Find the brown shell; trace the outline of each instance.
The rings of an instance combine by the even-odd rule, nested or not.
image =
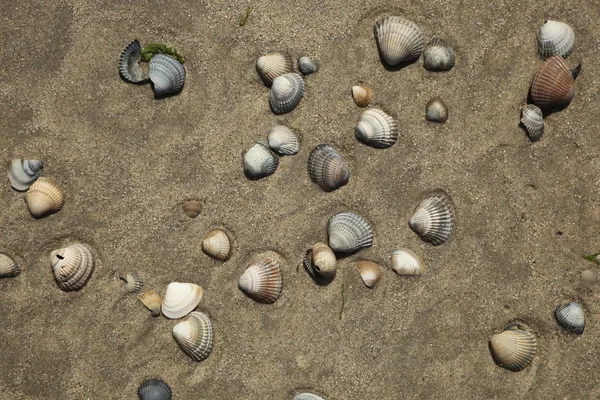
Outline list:
[[[8,255],[4,253],[0,253],[0,278],[10,277],[14,277],[20,275],[20,270],[19,266],[15,260]]]
[[[151,315],[154,317],[160,316],[161,312],[162,299],[159,293],[154,290],[150,290],[139,295],[138,297],[142,304],[151,311]]]
[[[231,251],[231,247],[230,240],[227,234],[223,230],[215,229],[210,231],[206,237],[202,242],[201,247],[204,253],[218,260],[222,261],[226,261],[230,257]]]
[[[258,302],[270,304],[274,303],[280,296],[282,289],[282,276],[279,262],[272,258],[267,257],[249,266],[239,280],[238,285],[243,292]]]
[[[202,207],[202,203],[198,200],[192,199],[183,203],[182,208],[185,214],[190,218],[195,218],[201,213]]]
[[[509,370],[516,372],[520,371],[526,367],[532,360],[537,350],[537,341],[534,335],[528,331],[520,327],[516,324],[511,324],[502,332],[491,337],[489,345],[494,361],[500,366]]]
[[[360,107],[365,107],[370,104],[373,98],[373,90],[363,82],[359,82],[354,86],[352,88],[352,94],[354,102]]]
[[[332,278],[336,275],[336,270],[337,260],[335,255],[331,248],[325,244],[319,242],[314,245],[312,249],[312,265],[317,275],[321,276],[325,278]]]
[[[54,180],[44,177],[40,177],[31,185],[30,189],[25,196],[25,200],[31,214],[34,218],[39,218],[58,212],[62,207],[64,203],[64,194],[62,190]]]
[[[559,56],[552,56],[546,60],[538,70],[533,80],[530,91],[532,100],[534,104],[543,109],[548,109],[557,106],[570,103],[575,93],[575,82],[571,72],[568,67],[563,58]]]
[[[369,288],[373,288],[381,278],[382,273],[382,269],[377,263],[370,261],[363,260],[356,263],[356,266],[363,281],[365,285]]]

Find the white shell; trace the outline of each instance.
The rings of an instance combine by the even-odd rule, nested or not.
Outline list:
[[[339,153],[328,144],[320,144],[310,154],[308,162],[308,172],[311,180],[319,185],[324,190],[328,192],[335,190],[347,184],[350,177],[350,171],[347,164]]]
[[[356,265],[360,275],[365,285],[369,288],[373,288],[381,278],[382,274],[382,269],[377,263],[370,261],[358,261]]]
[[[64,291],[80,290],[87,284],[94,270],[94,262],[92,254],[90,250],[86,245],[79,243],[75,243],[63,248],[51,252],[50,259],[56,281],[61,289]]]
[[[197,311],[192,312],[173,327],[172,333],[175,340],[183,351],[191,358],[195,361],[201,361],[207,358],[212,351],[213,343],[213,329],[211,321],[206,314]]]
[[[307,56],[303,56],[298,59],[298,67],[302,74],[307,75],[318,71],[318,66],[315,61],[311,58]]]
[[[120,55],[119,60],[119,69],[121,74],[128,82],[137,83],[142,83],[148,81],[148,75],[139,64],[142,55],[141,52],[142,48],[138,40],[134,40],[127,45]]]
[[[563,306],[559,306],[555,311],[556,317],[561,326],[570,331],[574,332],[578,334],[582,334],[584,330],[585,326],[585,315],[584,311],[582,307],[578,302],[572,302],[568,304]]]
[[[259,57],[256,63],[256,69],[266,86],[270,87],[274,79],[282,75],[293,72],[293,62],[291,57],[287,53],[275,51],[274,52],[270,52],[263,56]]]
[[[195,309],[201,301],[203,294],[203,289],[198,285],[191,283],[186,283],[172,282],[167,287],[166,293],[163,299],[162,306],[162,312],[164,316],[170,319],[178,319],[183,317]]]
[[[28,190],[33,183],[41,176],[43,165],[42,160],[35,160],[15,159],[9,163],[7,172],[9,180],[14,190],[21,191]]]
[[[14,260],[8,255],[4,253],[0,253],[0,278],[10,277],[14,277],[20,275],[20,270],[19,266],[15,260]]]
[[[139,295],[138,297],[142,304],[151,311],[151,315],[154,317],[160,316],[161,312],[162,299],[159,293],[154,290],[150,290]]]
[[[443,123],[448,119],[448,108],[444,102],[438,97],[436,97],[427,102],[426,107],[426,120],[434,122]]]
[[[335,255],[331,248],[323,243],[316,243],[312,249],[312,262],[311,266],[316,274],[324,278],[333,279],[331,278],[335,277],[337,265],[337,260]]]
[[[248,151],[244,153],[243,157],[244,173],[250,179],[259,179],[273,174],[279,165],[279,157],[265,145],[261,143],[255,143]]]
[[[287,73],[274,79],[271,88],[269,101],[273,112],[276,114],[283,114],[291,112],[299,103],[303,96],[305,84],[303,78],[299,75],[295,73]]]
[[[392,252],[391,261],[392,267],[395,272],[399,275],[412,276],[421,276],[423,273],[423,264],[421,260],[411,251],[407,249],[397,249]]]
[[[239,289],[259,303],[273,304],[280,296],[282,289],[282,278],[280,265],[274,258],[267,257],[249,266],[239,279],[238,283]]]
[[[521,112],[521,122],[524,126],[528,136],[531,141],[537,141],[542,137],[544,129],[544,123],[542,110],[538,106],[531,104],[522,107]]]
[[[300,143],[298,136],[288,127],[283,125],[278,125],[270,128],[268,135],[268,142],[270,148],[279,154],[284,155],[294,155],[299,151]]]
[[[157,97],[176,93],[182,90],[185,82],[186,75],[185,70],[180,62],[174,58],[163,54],[156,54],[150,59],[149,66],[149,77],[154,85],[154,92]]]
[[[120,279],[124,280],[125,282],[124,286],[127,291],[131,293],[139,293],[143,287],[143,280],[138,274],[134,273],[129,273],[120,276]]]
[[[210,231],[206,237],[202,242],[201,247],[204,253],[212,257],[221,261],[225,261],[229,258],[231,250],[231,245],[230,240],[227,234],[223,230],[215,229]]]
[[[35,218],[39,218],[58,212],[62,207],[64,203],[64,194],[62,190],[54,180],[44,177],[40,177],[32,184],[29,191],[25,195],[25,200],[28,206],[31,215]]]
[[[325,400],[325,399],[315,394],[309,393],[301,393],[294,396],[293,400]]]
[[[434,245],[439,245],[445,243],[450,237],[454,225],[453,221],[454,215],[453,209],[446,194],[442,193],[436,193],[420,202],[409,221],[410,228],[421,237],[421,239]]]
[[[549,20],[539,29],[537,34],[538,46],[538,54],[544,60],[553,55],[558,55],[566,59],[571,53],[573,49],[575,40],[575,34],[572,28],[566,23]]]
[[[355,134],[358,140],[370,146],[377,148],[387,148],[396,143],[398,136],[395,120],[383,111],[377,108],[371,108],[363,112],[357,125],[355,128]]]
[[[453,50],[447,42],[439,38],[432,38],[423,50],[423,64],[424,68],[430,71],[448,71],[455,65],[455,55]]]
[[[373,232],[371,227],[365,219],[357,214],[350,212],[341,212],[331,217],[328,223],[329,246],[335,252],[340,252],[345,253],[357,251],[363,248],[370,247],[373,241]]]
[[[418,59],[424,47],[424,38],[421,29],[413,22],[398,16],[390,16],[382,19],[377,22],[374,27],[374,32],[381,58],[387,65],[394,66],[402,62],[408,62]]]
[[[513,323],[508,326],[503,332],[492,336],[489,347],[495,362],[502,367],[512,371],[517,372],[525,368],[532,361],[537,349],[537,340],[534,335],[528,331]]]

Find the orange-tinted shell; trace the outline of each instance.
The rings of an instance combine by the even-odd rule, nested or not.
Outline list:
[[[539,68],[532,82],[530,93],[534,104],[543,109],[551,108],[560,105],[569,103],[575,95],[575,83],[572,74],[563,58],[559,56],[552,56],[545,61],[543,65]]]

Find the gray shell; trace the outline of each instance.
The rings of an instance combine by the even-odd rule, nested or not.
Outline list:
[[[315,61],[311,58],[307,56],[303,56],[298,59],[298,67],[302,74],[307,75],[318,71],[318,66]]]
[[[255,143],[248,151],[244,153],[243,157],[244,173],[250,179],[259,179],[273,174],[277,168],[279,163],[279,157],[266,146],[260,143]]]
[[[553,55],[558,55],[566,59],[571,53],[573,49],[575,40],[575,34],[572,28],[566,23],[548,20],[540,29],[537,34],[538,48],[538,55],[544,60]]]
[[[419,58],[424,46],[424,37],[420,28],[413,22],[398,16],[390,16],[377,21],[374,27],[374,32],[380,55],[383,61],[390,66],[394,66],[402,62],[407,62],[415,60]]]
[[[328,224],[329,247],[335,252],[340,252],[345,253],[354,252],[372,245],[373,239],[373,232],[371,226],[363,217],[351,212],[342,212],[331,217]]]
[[[560,325],[566,329],[570,331],[574,332],[578,334],[582,334],[584,330],[585,326],[585,315],[584,311],[582,307],[578,302],[572,302],[564,306],[559,306],[555,311],[556,318]]]
[[[525,128],[526,131],[529,138],[532,142],[538,140],[542,137],[544,129],[544,123],[542,110],[538,106],[531,104],[522,107],[521,114],[521,122]]]
[[[139,64],[141,60],[141,46],[137,38],[127,45],[120,55],[119,60],[119,70],[123,78],[132,83],[142,83],[149,80],[148,73],[145,72]]]
[[[156,54],[151,59],[149,65],[149,77],[154,85],[154,92],[157,97],[176,93],[182,90],[185,82],[186,73],[181,63],[174,58],[163,54]]]
[[[172,400],[172,392],[169,386],[163,381],[159,379],[150,379],[145,381],[139,386],[138,390],[138,394],[139,400]]]
[[[448,116],[448,108],[444,102],[439,98],[437,97],[430,100],[426,105],[426,120],[433,122],[443,123],[447,120]]]
[[[305,255],[303,261],[303,265],[306,270],[308,273],[312,278],[316,278],[317,276],[313,261],[313,252],[312,247],[305,252]]]
[[[447,42],[439,38],[433,38],[425,47],[423,51],[423,64],[424,68],[430,71],[447,71],[453,68],[455,61],[455,55],[453,50]]]
[[[445,243],[451,235],[454,224],[454,212],[449,200],[445,194],[440,193],[422,200],[409,220],[409,227],[423,240],[434,245],[439,245]]]
[[[139,293],[143,287],[144,282],[142,278],[136,273],[128,273],[124,275],[120,275],[120,279],[125,281],[124,287],[128,292],[133,293]]]
[[[293,400],[325,400],[325,399],[315,394],[309,393],[301,393],[294,396]]]
[[[268,143],[270,148],[281,155],[294,155],[299,151],[300,143],[298,136],[288,127],[283,125],[278,125],[270,128],[268,135]]]
[[[172,333],[175,340],[183,351],[191,358],[195,361],[201,361],[205,359],[211,354],[213,346],[213,329],[212,324],[208,316],[202,312],[194,311],[185,317],[177,324],[173,328]]]
[[[256,64],[256,68],[259,75],[267,87],[271,87],[273,80],[279,76],[293,72],[293,62],[291,57],[286,52],[272,51],[258,58]]]
[[[274,79],[271,88],[269,101],[272,109],[275,114],[284,114],[292,111],[299,103],[303,96],[305,84],[303,79],[299,74],[293,73],[287,73]]]
[[[355,129],[355,134],[358,140],[370,146],[377,148],[388,148],[397,142],[398,134],[396,124],[393,118],[380,109],[375,108],[371,108],[365,111],[364,111]]]
[[[10,277],[14,277],[19,275],[21,271],[20,270],[18,263],[14,260],[8,255],[4,253],[0,253],[0,278]]]
[[[9,163],[7,172],[9,180],[14,190],[21,191],[25,191],[41,176],[42,172],[43,164],[41,160],[33,160],[15,159]]]
[[[308,162],[308,172],[312,181],[316,183],[324,190],[328,192],[335,190],[347,184],[350,177],[350,170],[341,155],[328,144],[320,144],[310,154]]]

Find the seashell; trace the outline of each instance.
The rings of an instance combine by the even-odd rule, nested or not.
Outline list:
[[[172,392],[169,386],[163,381],[159,379],[150,379],[145,381],[139,386],[138,390],[138,394],[139,400],[172,400]]]
[[[358,140],[370,146],[377,148],[387,148],[396,143],[398,136],[395,120],[383,111],[377,108],[371,108],[363,112],[357,125],[355,128],[355,134]]]
[[[87,284],[94,270],[94,260],[91,251],[86,245],[79,243],[75,243],[63,248],[51,252],[50,259],[56,281],[61,290],[66,291],[80,290]]]
[[[369,288],[373,288],[381,278],[382,273],[382,269],[379,265],[374,262],[370,261],[364,261],[364,260],[356,263],[357,268],[362,279],[365,285]]]
[[[154,93],[157,97],[176,93],[182,90],[185,82],[186,73],[184,68],[181,63],[174,58],[163,54],[156,54],[150,59],[149,66],[149,77],[153,84]]]
[[[340,154],[328,144],[320,144],[310,154],[308,162],[308,172],[312,181],[316,183],[324,190],[328,192],[335,190],[347,184],[350,177],[350,172],[348,166]]]
[[[542,137],[544,128],[544,123],[542,111],[540,108],[532,104],[528,104],[521,108],[521,122],[525,127],[528,136],[532,142],[538,140]]]
[[[512,371],[517,372],[523,369],[530,363],[534,356],[537,348],[537,341],[534,335],[515,324],[510,324],[503,332],[493,335],[490,341],[490,351],[495,362],[502,367]]]
[[[213,345],[213,331],[212,324],[207,315],[201,312],[195,311],[192,312],[173,327],[172,333],[175,340],[183,351],[191,358],[195,361],[201,361],[207,358],[211,353]]]
[[[553,107],[570,103],[575,93],[575,79],[580,69],[581,64],[572,71],[570,71],[563,58],[559,56],[550,56],[542,65],[538,70],[531,85],[530,92],[533,103],[542,109],[548,109]]]
[[[221,261],[225,261],[229,258],[230,254],[231,248],[230,240],[227,234],[223,230],[215,229],[210,231],[206,237],[202,242],[201,246],[204,253],[216,259]]]
[[[316,278],[317,276],[316,272],[314,268],[312,253],[312,247],[305,252],[305,255],[303,261],[303,265],[306,270],[308,273],[312,278]]]
[[[430,71],[447,71],[453,68],[455,61],[455,55],[453,50],[445,40],[438,38],[432,38],[423,50],[423,64],[424,68]]]
[[[424,47],[424,37],[420,28],[413,22],[398,16],[389,16],[377,21],[374,27],[374,32],[380,55],[383,61],[390,66],[394,66],[402,62],[408,62],[418,59]]]
[[[159,293],[154,290],[150,290],[139,295],[138,297],[144,306],[150,310],[153,317],[158,317],[161,313],[161,309],[162,299]]]
[[[426,120],[429,121],[443,123],[447,121],[448,115],[448,109],[445,103],[438,97],[436,97],[428,101],[426,105]]]
[[[568,304],[563,306],[559,306],[555,311],[556,318],[560,325],[566,329],[570,331],[574,332],[578,334],[582,334],[584,330],[585,326],[585,316],[584,311],[582,307],[578,302],[572,302]]]
[[[32,160],[16,159],[9,162],[7,174],[12,187],[18,191],[24,191],[29,189],[32,183],[33,183],[41,176],[43,165],[42,160]]]
[[[145,72],[139,64],[142,55],[141,52],[142,48],[137,38],[127,45],[120,55],[119,60],[119,70],[123,78],[132,83],[143,83],[149,80],[148,73]]]
[[[415,210],[409,221],[409,227],[425,241],[434,245],[439,245],[445,243],[449,238],[452,232],[454,215],[453,209],[446,194],[438,193],[421,201]]]
[[[21,272],[19,266],[15,260],[14,260],[8,255],[4,253],[0,253],[0,278],[10,277],[14,277],[18,276]]]
[[[275,51],[274,52],[270,52],[263,56],[259,57],[256,63],[256,68],[259,75],[267,87],[271,87],[274,79],[282,75],[293,72],[293,60],[287,53]]]
[[[134,273],[129,273],[120,276],[120,279],[124,280],[125,282],[124,286],[127,291],[131,293],[139,293],[143,286],[143,279],[138,275]]]
[[[268,257],[249,266],[239,279],[238,285],[241,290],[250,297],[259,302],[270,304],[274,303],[280,296],[282,288],[282,278],[280,264],[275,260]]]
[[[345,253],[357,251],[363,248],[370,247],[373,241],[373,232],[371,227],[367,221],[362,217],[352,212],[341,212],[331,217],[328,223],[329,246],[335,252],[340,252]]]
[[[325,399],[315,394],[309,393],[301,393],[294,396],[293,400],[325,400]]]
[[[336,268],[337,260],[335,255],[333,251],[326,244],[322,243],[316,243],[312,249],[312,267],[317,275],[326,278],[333,278],[336,273]]]
[[[64,203],[64,193],[55,181],[49,178],[40,177],[32,184],[29,191],[25,195],[25,200],[28,206],[31,215],[35,218],[39,218],[58,212],[62,207]]]
[[[278,125],[270,128],[268,135],[268,143],[270,148],[280,155],[294,155],[299,151],[300,143],[298,136],[289,128],[283,125]]]
[[[595,284],[598,280],[598,275],[595,271],[591,269],[588,269],[581,272],[581,278],[584,283],[588,285],[590,285]]]
[[[171,282],[168,286],[164,297],[162,301],[162,312],[165,317],[171,319],[178,319],[184,317],[196,308],[202,299],[203,293],[203,289],[198,285],[191,283],[187,283]]]
[[[260,179],[274,173],[279,164],[279,157],[265,145],[261,143],[255,143],[248,151],[243,154],[244,174],[250,179]]]
[[[372,89],[363,82],[359,82],[359,83],[352,87],[352,94],[354,102],[360,107],[366,107],[372,101],[374,93]]]
[[[272,109],[275,114],[284,114],[292,111],[298,104],[303,97],[304,89],[304,81],[302,77],[295,73],[288,73],[274,78],[271,88],[269,101]]]
[[[298,59],[298,67],[299,69],[302,74],[307,75],[318,71],[318,66],[315,61],[311,58],[307,56],[303,56]]]
[[[573,49],[575,40],[575,34],[572,28],[566,23],[556,21],[548,20],[539,30],[537,34],[538,48],[538,54],[544,60],[551,56],[555,55],[567,58],[571,53]]]
[[[391,258],[391,262],[393,270],[399,275],[412,276],[421,276],[423,273],[423,264],[419,257],[409,250],[401,248],[393,251]]]
[[[202,204],[199,200],[193,199],[192,199],[183,203],[182,208],[184,212],[187,216],[191,218],[195,218],[199,215],[200,215],[202,208]]]

